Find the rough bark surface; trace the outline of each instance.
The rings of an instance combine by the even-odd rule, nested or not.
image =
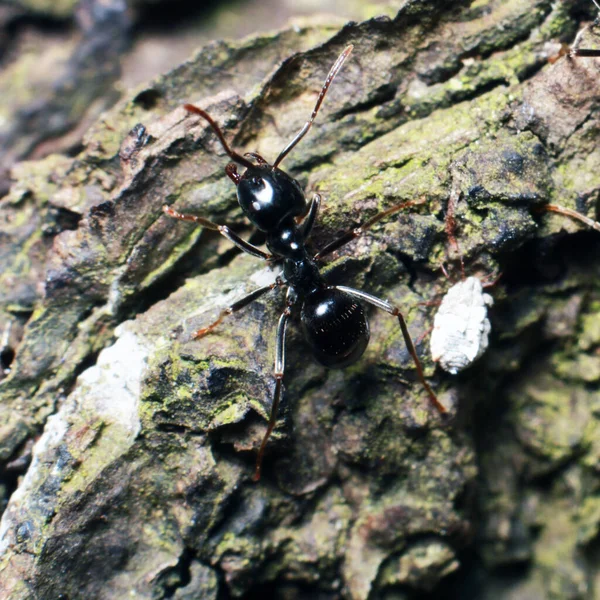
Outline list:
[[[598,596],[600,345],[600,234],[541,208],[550,201],[594,215],[600,192],[600,60],[549,58],[593,18],[592,5],[541,0],[433,2],[405,1],[395,17],[356,23],[307,25],[242,41],[210,43],[176,69],[156,79],[106,113],[90,129],[76,158],[57,154],[13,167],[13,186],[0,205],[0,320],[4,353],[17,351],[0,388],[0,489],[7,503],[0,524],[0,594],[1,598],[216,598],[237,597],[382,599],[444,598],[591,599]],[[325,268],[328,278],[387,298],[403,310],[432,384],[451,414],[445,421],[430,407],[394,318],[371,312],[371,345],[360,362],[340,372],[312,365],[298,330],[288,335],[285,401],[259,484],[250,480],[271,400],[276,321],[284,303],[277,291],[226,320],[213,334],[194,342],[190,333],[212,321],[223,307],[273,278],[277,270],[232,251],[227,240],[163,216],[162,203],[229,224],[250,235],[224,170],[227,159],[208,126],[183,111],[182,102],[195,102],[209,111],[238,150],[257,151],[272,161],[309,115],[322,81],[337,54],[350,42],[356,48],[332,87],[314,128],[283,164],[310,191],[319,191],[325,200],[312,242],[317,249],[339,232],[396,203],[422,197],[423,202],[339,251]],[[456,378],[439,371],[429,359],[426,336],[436,309],[431,303],[451,285],[439,272],[443,263],[460,273],[443,225],[450,192],[460,192],[456,233],[469,276],[503,275],[493,289],[491,348],[477,363]],[[598,29],[586,28],[581,46],[598,47]]]

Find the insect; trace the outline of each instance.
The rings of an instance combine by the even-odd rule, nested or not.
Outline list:
[[[370,337],[369,326],[363,303],[372,305],[397,317],[404,340],[414,362],[419,379],[439,413],[447,412],[427,382],[404,318],[399,309],[388,302],[363,291],[344,286],[329,286],[318,268],[320,260],[358,237],[382,219],[415,203],[405,202],[394,206],[376,215],[361,225],[344,233],[312,256],[306,243],[317,218],[321,201],[319,194],[314,195],[309,206],[299,183],[278,166],[311,128],[330,85],[353,49],[351,44],[340,54],[327,75],[310,118],[281,152],[272,165],[257,153],[239,154],[228,145],[220,128],[204,110],[193,105],[185,104],[185,109],[207,121],[232,161],[225,168],[226,173],[236,186],[238,202],[249,221],[266,236],[267,252],[242,239],[225,225],[218,225],[202,217],[180,213],[165,205],[162,210],[170,217],[191,222],[219,232],[243,251],[263,260],[283,263],[283,269],[274,283],[257,289],[223,310],[213,323],[195,332],[194,338],[198,339],[209,333],[228,316],[237,312],[270,291],[279,288],[287,288],[285,307],[277,325],[274,377],[275,385],[269,421],[256,460],[254,480],[260,480],[262,462],[267,442],[275,426],[285,370],[285,346],[286,330],[291,317],[299,315],[302,331],[315,359],[327,368],[341,368],[357,361],[366,349]],[[244,174],[238,174],[236,163],[246,168]],[[296,220],[303,217],[299,225]]]
[[[445,228],[450,243],[455,249],[459,257],[462,279],[446,292],[435,315],[430,341],[430,350],[433,361],[438,363],[442,369],[452,374],[456,374],[466,368],[484,353],[488,346],[488,339],[491,329],[491,324],[486,310],[494,303],[492,297],[484,292],[481,280],[474,276],[466,277],[463,259],[455,234],[456,223],[454,214],[461,193],[454,187],[450,194],[445,222]]]

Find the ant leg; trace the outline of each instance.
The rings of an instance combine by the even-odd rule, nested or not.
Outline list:
[[[570,55],[571,51],[571,47],[566,43],[562,43],[560,49],[558,53],[548,58],[548,63],[553,64],[557,62],[561,58],[564,56]]]
[[[445,222],[445,228],[447,236],[450,242],[454,247],[459,256],[462,279],[465,280],[465,273],[463,256],[459,245],[455,235],[456,225],[455,213],[456,207],[460,198],[460,191],[453,187],[448,200],[446,217]],[[443,272],[447,277],[447,274],[443,266],[442,267]]]
[[[595,230],[600,231],[600,223],[574,210],[558,205],[551,204],[547,204],[540,207],[541,209],[546,211],[558,213],[573,218],[582,222]]]
[[[501,278],[503,274],[501,271],[497,276],[490,275],[484,279],[481,280],[481,284],[483,289],[487,288],[494,287],[498,282]]]
[[[273,165],[274,170],[278,166],[287,155],[309,131],[316,117],[325,96],[333,80],[341,68],[344,62],[353,50],[353,45],[349,45],[338,57],[329,72],[325,80],[310,118],[292,140],[284,149],[277,158]]]
[[[291,313],[289,304],[280,317],[277,330],[277,339],[274,378],[275,376],[275,389],[268,426],[264,436],[257,456],[253,481],[259,481],[261,476],[261,468],[267,442],[276,424],[278,409],[281,395],[282,383],[285,365],[285,336],[287,324]]]
[[[584,32],[590,28],[589,25],[579,31],[575,38],[574,42],[569,49],[568,56],[573,57],[579,56],[580,57],[600,57],[600,49],[593,49],[579,48]],[[597,9],[600,11],[600,5],[594,0],[593,1]]]
[[[351,241],[361,236],[371,227],[388,216],[407,207],[422,204],[423,200],[409,201],[401,203],[379,213],[358,227],[347,231],[339,237],[328,244],[313,257],[314,260],[320,260],[325,256],[337,250]]]
[[[273,256],[261,250],[252,244],[244,240],[224,225],[219,225],[207,219],[198,216],[180,213],[176,211],[167,205],[162,205],[163,212],[169,217],[181,220],[195,223],[205,228],[218,232],[228,239],[243,251],[258,258],[265,260],[272,260]]]
[[[416,345],[418,345],[423,342],[423,340],[431,334],[434,328],[432,325],[431,327],[422,334],[416,341]]]
[[[320,194],[316,193],[313,196],[309,209],[308,213],[302,224],[302,235],[305,240],[308,239],[320,209],[321,198]]]
[[[421,363],[418,357],[403,316],[397,307],[395,307],[384,300],[380,299],[365,292],[344,286],[335,286],[336,289],[349,294],[391,314],[397,317],[399,322],[403,337],[408,350],[411,355],[417,371],[419,379],[430,397],[432,403],[441,414],[446,413],[447,409],[441,404],[432,389],[427,382],[425,378]]]
[[[276,281],[272,284],[255,290],[241,299],[235,302],[227,308],[221,311],[217,319],[211,324],[203,328],[199,329],[193,334],[192,338],[197,339],[202,338],[213,330],[228,316],[240,310],[253,302],[268,292],[278,287],[284,286],[285,284],[281,278],[277,277]]]
[[[600,49],[583,49],[575,48],[570,51],[570,56],[585,57],[600,57]]]
[[[585,31],[589,29],[589,25],[579,31],[570,47],[568,44],[563,43],[558,53],[548,59],[549,63],[554,64],[557,60],[563,56],[567,56],[568,58],[579,57],[600,57],[600,49],[594,49],[578,48]],[[598,10],[600,11],[600,5],[596,0],[592,0]],[[597,26],[600,19],[599,15],[594,22],[593,26]]]
[[[582,30],[578,35],[575,42],[572,46],[563,43],[558,53],[548,59],[549,64],[553,64],[558,61],[561,57],[566,56],[569,58],[580,57],[600,57],[600,49],[592,49],[578,48],[576,45],[581,34],[585,30]]]

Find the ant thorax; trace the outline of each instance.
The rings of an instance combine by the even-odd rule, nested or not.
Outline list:
[[[272,253],[282,257],[294,259],[300,259],[308,256],[306,250],[304,238],[302,232],[296,224],[294,219],[291,217],[280,223],[280,227],[267,233],[266,245]]]

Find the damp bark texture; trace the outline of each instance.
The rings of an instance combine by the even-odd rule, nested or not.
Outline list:
[[[542,208],[551,202],[595,216],[600,192],[600,60],[585,58],[550,59],[594,19],[592,3],[539,0],[432,2],[413,1],[388,16],[342,26],[322,20],[235,42],[209,43],[177,68],[134,91],[89,128],[75,157],[56,154],[14,165],[10,190],[0,204],[0,332],[4,379],[0,383],[0,492],[4,510],[0,526],[0,597],[9,599],[312,598],[360,600],[440,598],[589,599],[599,597],[600,459],[600,233]],[[163,203],[233,226],[246,239],[252,236],[224,170],[228,159],[209,127],[181,107],[191,101],[209,112],[238,152],[256,151],[272,161],[309,116],[325,75],[340,51],[352,42],[354,51],[332,86],[314,127],[282,165],[308,192],[323,195],[323,208],[310,243],[318,250],[336,234],[401,201],[421,201],[335,253],[323,269],[329,280],[386,298],[402,309],[431,383],[450,414],[445,420],[431,408],[394,317],[371,311],[371,343],[361,361],[343,370],[327,370],[313,363],[295,320],[288,335],[284,398],[276,431],[269,443],[260,483],[252,482],[254,462],[272,400],[276,324],[285,302],[277,290],[232,316],[202,340],[191,340],[191,332],[212,322],[224,307],[274,278],[278,268],[233,251],[228,240],[163,215]],[[429,357],[428,335],[440,296],[452,285],[439,271],[444,264],[454,282],[461,277],[456,246],[449,243],[444,221],[450,195],[458,196],[456,236],[467,274],[494,280],[490,344],[486,354],[457,377],[440,371]],[[585,28],[581,47],[600,47],[599,29]]]

